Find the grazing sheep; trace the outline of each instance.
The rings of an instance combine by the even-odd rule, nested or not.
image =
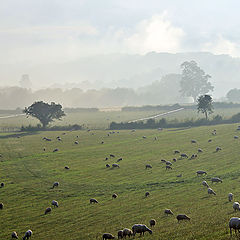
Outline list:
[[[186,220],[190,221],[190,217],[186,216],[188,215],[182,214],[178,214],[180,215],[176,215],[178,216],[176,217],[178,221],[179,223],[179,221]]]
[[[207,182],[205,181],[203,181],[202,184],[203,186],[209,188],[209,186]]]
[[[211,194],[216,195],[216,193],[210,188],[208,188],[208,194]]]
[[[165,209],[164,212],[167,216],[169,215],[173,215],[173,212],[169,209]]]
[[[123,230],[119,230],[118,233],[118,239],[122,238],[121,239],[124,237],[123,236]]]
[[[152,166],[150,164],[146,164],[145,169],[146,169],[150,168],[151,170]]]
[[[166,165],[172,166],[172,163],[170,161],[166,161]]]
[[[191,155],[190,160],[197,158],[197,154],[192,154],[192,157]]]
[[[222,180],[220,178],[216,177],[215,177],[211,179],[212,183],[216,182],[217,183],[221,182],[222,184]]]
[[[233,195],[234,194],[230,193],[229,192],[228,197],[229,202],[231,202],[233,199]]]
[[[78,145],[80,143],[77,141],[75,141],[74,144]]]
[[[191,143],[197,143],[197,141],[195,140],[191,140]]]
[[[177,175],[177,177],[182,177],[182,174],[178,174],[180,175]]]
[[[235,231],[235,235],[236,233],[236,231],[237,229],[239,233],[240,231],[240,218],[236,217],[232,217],[229,222],[230,234],[231,237],[232,235],[232,229],[234,229]]]
[[[0,209],[1,211],[4,207],[4,204],[2,203],[0,203]]]
[[[151,228],[152,227],[156,225],[156,220],[155,219],[151,219],[149,222]]]
[[[102,141],[101,144],[104,144],[104,141]]]
[[[180,156],[182,157],[180,158],[188,158],[188,155],[184,153],[183,152]]]
[[[202,153],[203,151],[200,147],[198,150],[198,153]]]
[[[59,205],[57,201],[55,200],[53,200],[51,204],[55,207],[59,207]]]
[[[234,139],[238,139],[239,137],[238,136],[234,136]]]
[[[94,204],[99,202],[95,199],[93,198],[90,199],[90,204],[94,203]]]
[[[59,182],[54,182],[52,189],[53,188],[58,187],[59,186]]]
[[[133,236],[137,235],[136,234],[136,233],[140,233],[140,237],[143,233],[143,236],[145,232],[150,232],[148,233],[152,234],[152,230],[147,227],[146,225],[142,224],[136,224],[132,226]]]
[[[108,233],[104,233],[102,237],[103,240],[111,239],[115,239],[115,238],[112,234]]]
[[[106,168],[110,168],[110,165],[108,164],[106,164]]]
[[[46,148],[44,146],[43,151],[46,151]]]
[[[18,237],[17,232],[14,231],[14,233],[13,231],[11,235],[12,239],[18,239]]]
[[[27,232],[26,230],[25,236],[24,234],[23,240],[26,240],[27,238],[27,240],[31,237],[33,233],[32,230],[28,230]]]
[[[123,158],[120,158],[116,161],[119,162],[123,160]]]
[[[217,153],[219,151],[222,150],[221,147],[217,147],[216,150]]]
[[[236,210],[240,211],[240,206],[239,202],[235,202],[234,201],[233,206],[234,211],[238,211]]]
[[[151,195],[149,194],[151,193],[147,192],[145,193],[145,197],[147,197]]]
[[[60,150],[57,148],[52,151],[54,152],[58,152]]]
[[[70,166],[68,166],[63,167],[67,170],[71,169],[68,167]]]
[[[166,160],[165,159],[161,159],[161,162],[166,163]]]
[[[111,167],[115,168],[119,168],[121,167],[117,164],[115,163],[111,165],[113,166]]]
[[[175,158],[173,158],[173,162],[176,162],[178,160]]]
[[[175,150],[174,153],[175,154],[180,154],[180,151],[179,150]]]
[[[112,196],[112,198],[116,199],[118,196],[115,192]]]
[[[49,213],[51,213],[52,209],[53,208],[50,207],[46,208],[45,213],[45,215]]]
[[[166,170],[172,170],[173,168],[172,167],[167,165],[166,168]]]
[[[6,185],[2,182],[1,184],[0,184],[1,189],[2,188]]]
[[[146,139],[146,136],[144,136],[141,138]]]
[[[109,154],[111,155],[109,156],[114,158],[116,156],[112,154]]]
[[[207,174],[207,172],[205,171],[200,170],[196,172],[197,174],[197,176],[205,174],[206,176]]]
[[[127,235],[129,238],[133,235],[133,231],[127,228],[124,228],[123,231],[123,236],[125,239]]]
[[[208,143],[212,142],[212,139],[210,139],[209,138]]]

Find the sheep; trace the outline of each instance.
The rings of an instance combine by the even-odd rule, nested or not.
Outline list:
[[[156,136],[154,139],[155,141],[158,140]]]
[[[234,194],[230,193],[229,192],[228,197],[229,202],[231,202],[233,199],[233,195]]]
[[[203,151],[200,147],[198,150],[198,153],[202,153]]]
[[[58,152],[60,150],[57,148],[52,151],[54,152]]]
[[[133,235],[133,231],[127,228],[124,228],[123,231],[123,236],[125,239],[127,235],[129,238]]]
[[[220,178],[216,177],[215,177],[211,179],[212,183],[217,182],[215,183],[221,182],[222,184],[222,180]]]
[[[101,144],[104,144],[104,141],[102,141]]]
[[[192,154],[192,157],[191,155],[190,160],[197,158],[197,154]]]
[[[31,237],[33,233],[32,230],[28,230],[27,232],[26,230],[25,236],[24,234],[23,240],[26,240],[27,238],[27,240]]]
[[[118,239],[122,238],[121,239],[124,237],[123,236],[123,230],[119,230],[118,233]]]
[[[95,203],[99,203],[96,199],[92,198],[90,200],[90,204],[94,203],[95,205]]]
[[[178,174],[180,175],[177,175],[177,177],[182,177],[182,174]]]
[[[106,157],[105,160],[106,162],[108,159],[108,157]]]
[[[236,210],[240,211],[240,206],[239,202],[235,202],[234,201],[233,206],[234,211],[238,211]]]
[[[108,233],[104,233],[102,237],[103,240],[111,239],[115,239],[115,236],[111,235],[113,234]]]
[[[59,182],[54,182],[52,189],[53,188],[58,187],[59,186]]]
[[[45,213],[45,215],[49,213],[51,213],[52,209],[53,208],[50,207],[46,208]]]
[[[106,168],[110,168],[110,165],[108,164],[106,164]]]
[[[207,172],[205,171],[200,170],[196,172],[197,174],[197,176],[205,174],[206,176],[207,174]]]
[[[216,150],[217,153],[219,151],[222,150],[221,147],[217,147]]]
[[[166,165],[166,170],[171,170],[174,169],[170,166]]]
[[[239,137],[238,136],[234,136],[234,139],[238,139]]]
[[[179,222],[183,220],[187,220],[190,221],[190,217],[186,216],[188,215],[182,214],[178,214],[180,215],[176,215],[178,216],[176,217],[178,221]]]
[[[109,156],[114,158],[116,156],[112,154],[109,154],[111,155]]]
[[[208,188],[208,194],[211,194],[216,195],[216,193],[210,188]]]
[[[119,168],[121,167],[117,164],[115,163],[111,165],[113,166],[111,167],[115,168]]]
[[[146,139],[146,136],[144,136],[141,138]]]
[[[71,169],[68,167],[70,166],[68,166],[63,167],[67,170]]]
[[[46,148],[44,146],[43,151],[46,151]]]
[[[172,166],[172,163],[170,161],[166,161],[166,165]]]
[[[152,230],[147,227],[146,225],[142,224],[135,224],[132,226],[133,236],[137,235],[136,234],[136,233],[140,233],[140,237],[143,233],[143,236],[146,231],[150,233],[151,234],[152,234]]]
[[[161,159],[161,162],[166,163],[166,160],[165,159]]]
[[[14,231],[14,233],[13,231],[11,235],[12,239],[18,239],[18,237],[17,232]]]
[[[150,168],[151,170],[152,166],[150,164],[146,164],[145,169],[146,169]]]
[[[118,196],[115,192],[112,196],[112,198],[116,199]]]
[[[147,197],[151,195],[149,194],[151,193],[147,192],[145,193],[145,197]]]
[[[203,181],[202,184],[203,186],[209,188],[209,186],[207,182],[205,181]]]
[[[77,141],[75,141],[74,144],[77,145],[80,143]]]
[[[2,188],[6,185],[2,182],[1,184],[0,184],[1,189]]]
[[[123,158],[120,158],[116,161],[119,162],[123,160]]]
[[[210,139],[209,138],[208,143],[212,142],[212,139]]]
[[[4,207],[4,204],[2,203],[0,203],[0,209],[1,211]]]
[[[164,212],[167,216],[169,215],[173,215],[173,212],[169,209],[165,209]]]
[[[195,140],[191,140],[191,143],[197,143],[197,141]]]
[[[180,158],[188,158],[188,155],[184,153],[183,152],[180,156],[182,157]]]
[[[152,227],[156,225],[156,220],[155,219],[151,219],[149,222],[151,228]]]
[[[51,204],[55,207],[53,208],[58,207],[59,207],[59,205],[57,201],[55,200],[53,200]]]
[[[235,235],[236,233],[236,231],[237,229],[239,233],[240,231],[240,218],[236,217],[232,217],[229,222],[230,234],[231,237],[232,235],[232,229],[234,229],[235,231]]]
[[[180,151],[179,150],[175,150],[174,153],[175,154],[180,154]]]
[[[173,158],[173,162],[176,162],[178,160],[175,158]]]

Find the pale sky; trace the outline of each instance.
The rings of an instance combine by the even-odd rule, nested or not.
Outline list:
[[[208,51],[217,54],[228,54],[234,57],[240,57],[240,19],[239,14],[240,0],[138,0],[6,0],[0,0],[0,64],[11,63],[28,63],[35,64],[53,62],[61,62],[78,59],[83,56],[113,53],[135,53],[144,54],[150,51],[167,52]]]

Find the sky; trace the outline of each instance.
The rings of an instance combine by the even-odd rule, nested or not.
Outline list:
[[[11,64],[28,63],[35,64],[70,61],[85,56],[92,56],[98,54],[118,53],[139,54],[144,54],[151,51],[176,53],[177,52],[207,51],[217,54],[228,54],[234,57],[240,57],[240,24],[239,17],[240,1],[235,0],[129,0],[23,0],[1,0],[0,9],[0,64]]]

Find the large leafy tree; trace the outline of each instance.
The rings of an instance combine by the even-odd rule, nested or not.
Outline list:
[[[202,94],[206,94],[210,91],[213,91],[214,88],[209,81],[209,78],[211,78],[211,76],[207,74],[199,67],[195,61],[191,61],[189,62],[187,61],[181,64],[182,72],[182,78],[180,82],[180,84],[182,96],[193,97],[195,103],[196,101],[198,96]]]
[[[53,102],[50,104],[46,103],[42,101],[37,101],[39,102],[35,102],[30,106],[24,109],[23,112],[27,114],[25,115],[29,115],[38,119],[42,124],[43,128],[45,128],[48,124],[56,119],[61,119],[65,114],[63,110],[62,111],[62,107],[60,104],[56,104]]]
[[[211,96],[207,95],[201,95],[197,100],[197,104],[198,112],[201,112],[205,114],[206,120],[208,119],[208,114],[214,113],[213,112],[213,100]]]

